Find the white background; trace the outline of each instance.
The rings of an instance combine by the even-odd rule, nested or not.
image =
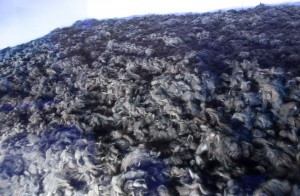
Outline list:
[[[45,35],[55,28],[60,27],[69,26],[77,20],[89,18],[96,18],[100,19],[107,18],[122,17],[154,13],[160,14],[171,13],[176,13],[197,12],[197,13],[235,8],[239,9],[251,7],[258,5],[259,3],[270,4],[277,4],[286,2],[290,3],[300,1],[298,0],[292,0],[288,1],[280,0],[226,0],[228,1],[222,0],[0,0],[0,49],[10,46],[14,46],[37,38]]]

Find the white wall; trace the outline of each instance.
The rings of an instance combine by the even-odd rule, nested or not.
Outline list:
[[[58,27],[68,26],[80,19],[91,18],[103,18],[124,17],[134,15],[139,15],[151,13],[171,13],[194,12],[202,12],[213,11],[221,9],[239,8],[256,6],[261,2],[266,4],[287,2],[283,0],[198,0],[0,0],[0,49],[9,46],[14,46],[40,37],[48,33],[52,30]],[[290,2],[300,1],[300,0],[290,0]]]

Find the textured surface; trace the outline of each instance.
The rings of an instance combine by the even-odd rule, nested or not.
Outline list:
[[[263,193],[267,195],[298,195],[300,188],[299,180],[300,152],[299,138],[300,118],[299,113],[300,91],[300,8],[291,6],[271,7],[261,5],[252,10],[220,12],[207,14],[175,16],[171,15],[139,17],[127,20],[79,21],[69,28],[57,29],[44,37],[22,45],[0,51],[0,195],[160,195],[250,195]]]

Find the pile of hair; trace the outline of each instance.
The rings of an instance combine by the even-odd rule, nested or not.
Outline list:
[[[90,20],[76,22],[73,26],[55,30],[44,37],[16,47],[3,49],[0,54],[0,195],[161,195],[300,195],[300,179],[300,117],[299,113],[300,89],[300,6],[283,6],[271,7],[260,5],[253,9],[200,14],[172,15],[153,15],[128,19]]]

